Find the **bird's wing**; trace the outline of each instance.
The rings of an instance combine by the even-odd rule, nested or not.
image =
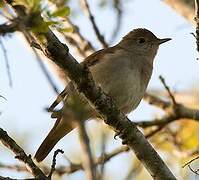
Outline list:
[[[86,58],[81,64],[81,65],[89,67],[96,65],[98,62],[103,60],[103,58],[101,58],[105,55],[103,54],[114,53],[116,49],[115,47],[109,47],[109,48],[98,50],[100,51],[97,51]],[[52,112],[56,114],[56,111],[54,111],[55,107],[66,98],[67,98],[68,95],[75,90],[75,88],[72,82],[69,82],[63,91],[58,95],[56,99],[49,108],[49,112]]]
[[[111,54],[115,52],[116,51],[116,47],[114,46],[115,47],[111,47],[104,49],[100,49],[102,50],[97,51],[94,53],[90,55],[80,64],[85,65],[88,67],[94,66],[95,65],[100,61],[104,60],[102,57],[106,54]]]
[[[38,162],[43,160],[49,153],[58,141],[67,134],[74,128],[74,125],[71,123],[76,121],[76,115],[75,113],[77,112],[77,115],[80,115],[82,120],[85,120],[92,117],[96,117],[97,116],[95,110],[93,110],[87,102],[82,96],[78,96],[76,93],[75,88],[72,82],[69,82],[68,84],[63,91],[59,94],[57,98],[54,102],[50,107],[49,109],[52,113],[51,117],[55,118],[57,119],[53,127],[37,151],[35,157]],[[87,57],[83,63],[80,64],[88,67],[92,66],[97,65],[95,64],[99,61],[104,60],[102,57],[104,53],[113,53],[113,49],[112,48],[108,48],[106,49],[100,50],[91,55]],[[69,105],[68,108],[68,112],[67,110],[64,106],[61,110],[57,111],[54,110],[55,108],[61,101],[63,101],[65,106]],[[74,113],[75,114],[71,113],[70,108],[74,109]],[[71,103],[70,99],[71,101],[70,97],[74,100]],[[69,104],[66,103],[68,102]]]

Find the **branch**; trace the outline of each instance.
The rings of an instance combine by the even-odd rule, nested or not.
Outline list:
[[[199,52],[199,0],[195,0],[195,18],[194,18],[196,25],[196,34],[195,38],[196,38],[197,51]]]
[[[105,154],[106,150],[106,145],[107,135],[102,129],[101,142],[101,149],[100,147],[101,151],[101,156],[103,156]],[[100,170],[98,179],[104,179],[105,169],[105,163],[102,163],[100,167]]]
[[[76,41],[75,38],[71,37],[73,36],[67,35],[64,33],[61,34],[64,36],[64,37],[67,43],[73,46],[81,56],[85,58],[87,56],[85,51],[83,49],[85,48],[82,48],[80,42]]]
[[[80,41],[81,46],[81,50],[85,52],[88,55],[96,51],[96,50],[93,46],[89,40],[85,39],[85,38],[81,33],[78,26],[73,23],[68,17],[67,20],[67,21],[69,25],[73,28],[73,34],[72,32],[71,37],[73,37],[73,40],[79,43]]]
[[[166,114],[167,115],[160,119],[156,119],[152,121],[141,121],[136,123],[137,125],[146,128],[144,127],[155,126],[164,126],[174,121],[179,120],[185,119],[190,120],[199,121],[199,110],[197,109],[190,108],[178,103],[174,106],[173,105],[173,104],[163,100],[159,98],[149,94],[145,94],[144,99],[151,104],[156,106],[164,110]]]
[[[31,172],[31,173],[34,177],[44,179],[42,180],[48,179],[45,175],[35,164],[32,159],[30,155],[26,155],[26,154],[22,148],[18,145],[17,144],[12,138],[8,136],[7,132],[0,128],[0,141],[9,149],[15,153],[15,158],[21,161],[30,168],[27,170]]]
[[[116,20],[116,24],[114,28],[113,32],[110,39],[110,42],[113,42],[115,39],[121,28],[122,22],[122,14],[123,16],[122,9],[122,5],[121,0],[114,0],[113,3],[113,5],[117,15]]]
[[[83,163],[82,163],[88,180],[95,180],[96,178],[96,170],[90,146],[89,137],[88,137],[84,123],[85,122],[83,122],[79,120],[78,122],[79,132],[80,142],[82,147],[83,153]]]
[[[9,82],[9,86],[12,87],[13,85],[12,78],[10,70],[10,66],[8,57],[6,49],[1,39],[0,40],[0,45],[3,52],[4,57],[6,66],[7,73]]]
[[[190,164],[194,161],[198,159],[199,159],[199,156],[195,157],[195,158],[190,160],[190,161],[186,163],[181,167],[183,168]]]
[[[41,46],[45,55],[59,66],[69,77],[78,88],[79,92],[85,95],[85,96],[95,108],[104,120],[106,124],[112,127],[115,132],[120,133],[120,136],[125,143],[134,151],[137,157],[142,163],[146,168],[153,178],[157,180],[162,179],[176,179],[160,157],[144,136],[138,129],[135,124],[122,114],[115,105],[112,99],[108,96],[98,87],[96,87],[91,74],[86,67],[81,66],[72,56],[68,51],[68,47],[60,42],[50,29],[45,33],[35,33],[33,34],[35,38]],[[18,16],[27,16],[24,10],[25,7],[17,6],[14,5],[12,0],[5,0],[5,2],[11,5],[15,10]],[[37,21],[43,22],[42,16],[37,16]],[[26,24],[23,25],[27,26]]]
[[[164,101],[156,96],[153,95],[148,93],[145,93],[144,97],[143,98],[144,100],[148,102],[148,104],[153,105],[157,107],[166,111],[167,111],[167,109],[171,106],[170,102],[168,102]]]
[[[199,159],[199,156],[196,157],[188,162],[184,165],[181,167],[183,168],[187,166],[189,167],[189,168],[194,174],[199,175],[199,169],[194,170],[191,166],[191,163]]]
[[[49,179],[51,179],[53,172],[54,174],[56,163],[56,158],[58,154],[58,153],[62,153],[63,155],[64,151],[60,149],[58,149],[54,152],[53,159],[50,172],[48,176]]]
[[[12,23],[8,23],[0,24],[0,35],[3,36],[9,33],[12,33],[18,31],[18,27],[17,22],[13,21]]]
[[[109,153],[105,153],[96,159],[94,164],[97,168],[97,165],[100,165],[105,163],[111,159],[112,158],[124,152],[125,152],[129,151],[129,147],[127,146],[123,146],[116,148],[116,149]],[[79,170],[82,170],[83,168],[82,164],[77,164],[71,163],[71,165],[67,167],[61,167],[56,169],[55,173],[60,174],[58,175],[62,175],[66,173],[69,174],[69,173],[73,173]]]
[[[108,45],[105,40],[103,35],[101,34],[97,25],[95,21],[95,19],[91,12],[89,5],[87,1],[88,0],[84,0],[82,1],[83,3],[85,8],[84,8],[89,17],[90,20],[93,27],[95,33],[99,41],[105,49],[106,47],[107,49]]]
[[[156,134],[164,128],[164,126],[167,126],[165,125],[161,126],[159,126],[155,128],[157,129],[153,130],[144,136],[148,139],[149,138],[150,138]]]
[[[128,146],[122,146],[117,148],[116,149],[109,153],[105,153],[96,159],[94,164],[97,168],[97,166],[103,164],[107,162],[112,158],[124,152],[130,151],[129,150]],[[62,166],[58,167],[55,169],[54,174],[57,174],[61,176],[61,175],[73,173],[79,170],[83,170],[83,168],[82,164],[72,163],[70,161],[70,165],[66,167]],[[0,164],[0,168],[4,168],[19,171],[27,171],[27,168],[23,166],[17,165],[3,165],[1,162]],[[43,166],[42,168],[44,171],[45,172],[49,172],[49,168],[47,166]]]
[[[161,76],[159,76],[159,78],[161,81],[163,85],[167,91],[172,101],[174,107],[175,106],[177,105],[175,98],[171,92],[169,87],[166,83],[164,78]]]
[[[166,116],[165,116],[161,118],[152,120],[151,121],[145,120],[147,121],[142,121],[136,122],[136,126],[137,125],[143,128],[154,126],[164,126],[178,119],[177,117],[170,115]]]
[[[42,71],[48,82],[55,94],[59,95],[59,91],[58,88],[51,77],[51,76],[48,71],[45,65],[37,51],[33,48],[32,49],[36,57],[36,59],[38,63],[38,64]]]

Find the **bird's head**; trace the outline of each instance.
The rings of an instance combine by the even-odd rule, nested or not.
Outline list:
[[[134,29],[134,30],[130,32],[125,36],[123,38],[119,44],[119,46],[120,46],[125,49],[132,53],[133,55],[138,56],[143,56],[150,57],[149,59],[150,61],[153,60],[156,54],[160,44],[162,44],[172,39],[170,38],[166,38],[160,39],[155,36],[152,32],[146,29],[138,28],[139,29]]]

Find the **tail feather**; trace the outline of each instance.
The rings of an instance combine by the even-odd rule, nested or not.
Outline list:
[[[73,130],[73,127],[68,124],[64,123],[64,120],[60,119],[59,121],[58,119],[54,126],[49,133],[45,139],[40,146],[35,155],[35,159],[39,162],[45,159],[46,157],[50,152],[59,140],[62,138],[71,131]]]

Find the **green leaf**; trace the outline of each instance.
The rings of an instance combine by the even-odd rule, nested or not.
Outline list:
[[[69,28],[60,28],[57,30],[61,32],[72,33],[73,32],[73,28],[71,27],[67,27]]]
[[[31,12],[36,12],[40,10],[40,5],[41,1],[39,0],[15,0],[13,3],[13,5],[21,5],[26,7],[27,9],[33,11]]]
[[[53,21],[49,21],[47,22],[43,22],[36,27],[34,27],[30,30],[32,30],[32,32],[41,33],[46,33],[48,31],[48,27],[52,25],[56,25],[58,23]]]
[[[52,12],[52,16],[57,17],[64,17],[69,15],[70,13],[70,8],[68,7],[62,7],[60,8],[53,13]]]
[[[28,5],[28,1],[24,0],[16,0],[11,4],[16,5],[21,5],[27,7]]]

